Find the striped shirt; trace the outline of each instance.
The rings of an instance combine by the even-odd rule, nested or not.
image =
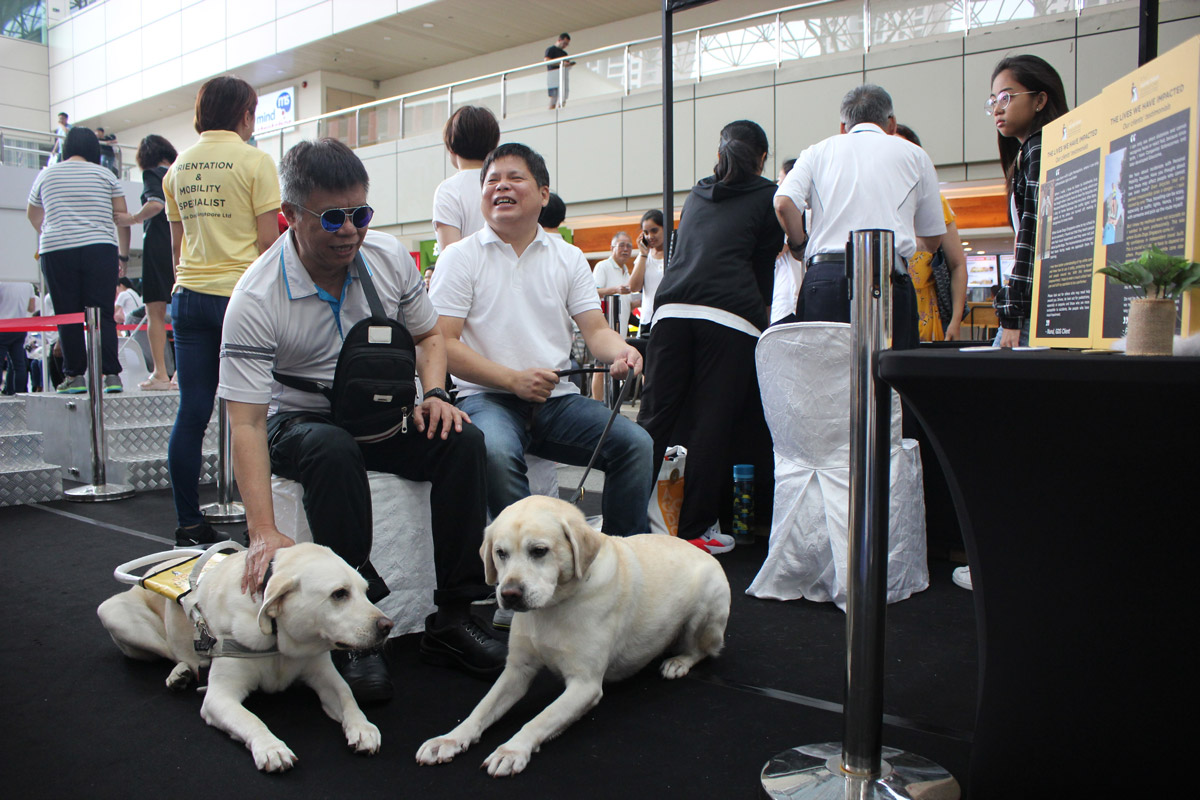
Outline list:
[[[113,198],[125,197],[122,189],[114,174],[99,165],[84,161],[68,160],[51,165],[40,172],[34,182],[28,200],[30,205],[44,209],[45,213],[39,243],[39,249],[42,253],[95,244],[118,244],[116,227],[113,220]]]
[[[1016,232],[1013,269],[1006,283],[997,293],[994,304],[1001,326],[1008,329],[1018,329],[1030,318],[1034,263],[1034,251],[1037,220],[1040,169],[1041,131],[1026,138],[1019,151],[1014,172],[1010,214]]]

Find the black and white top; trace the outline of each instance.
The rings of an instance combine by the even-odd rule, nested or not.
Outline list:
[[[49,166],[39,173],[31,189],[27,203],[45,210],[38,250],[42,253],[97,244],[117,245],[117,232],[113,217],[113,198],[123,197],[124,193],[117,179],[109,170],[91,162],[66,160]]]

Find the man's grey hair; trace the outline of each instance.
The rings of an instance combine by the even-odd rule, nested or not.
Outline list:
[[[882,87],[871,84],[863,84],[848,92],[843,98],[840,110],[841,121],[848,130],[858,124],[866,122],[885,127],[889,118],[893,116],[893,105],[891,97]]]
[[[610,243],[610,247],[615,247],[620,239],[623,237],[630,240],[631,244],[633,240],[631,236],[627,232],[623,231],[617,231],[613,236]]]

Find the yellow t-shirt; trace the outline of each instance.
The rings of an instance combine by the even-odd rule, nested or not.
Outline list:
[[[245,143],[237,133],[230,131],[207,131],[201,134],[199,142],[180,154],[162,181],[168,220],[182,223],[184,231],[180,262],[177,266],[176,286],[209,295],[230,296],[237,281],[248,266],[258,257],[256,216],[280,209],[280,187],[275,164],[267,154]]]

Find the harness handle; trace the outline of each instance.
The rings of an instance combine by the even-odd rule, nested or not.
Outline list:
[[[189,591],[194,590],[197,584],[205,566],[215,554],[227,550],[234,552],[245,550],[244,546],[237,542],[230,540],[226,540],[214,544],[204,551],[193,567],[188,579],[188,585]]]
[[[183,563],[190,559],[204,554],[204,550],[188,548],[160,552],[140,557],[120,565],[114,569],[114,578],[119,582],[130,585],[139,585],[144,576],[133,574],[133,570],[140,569],[147,566],[162,564],[175,558],[179,558],[178,563]]]

